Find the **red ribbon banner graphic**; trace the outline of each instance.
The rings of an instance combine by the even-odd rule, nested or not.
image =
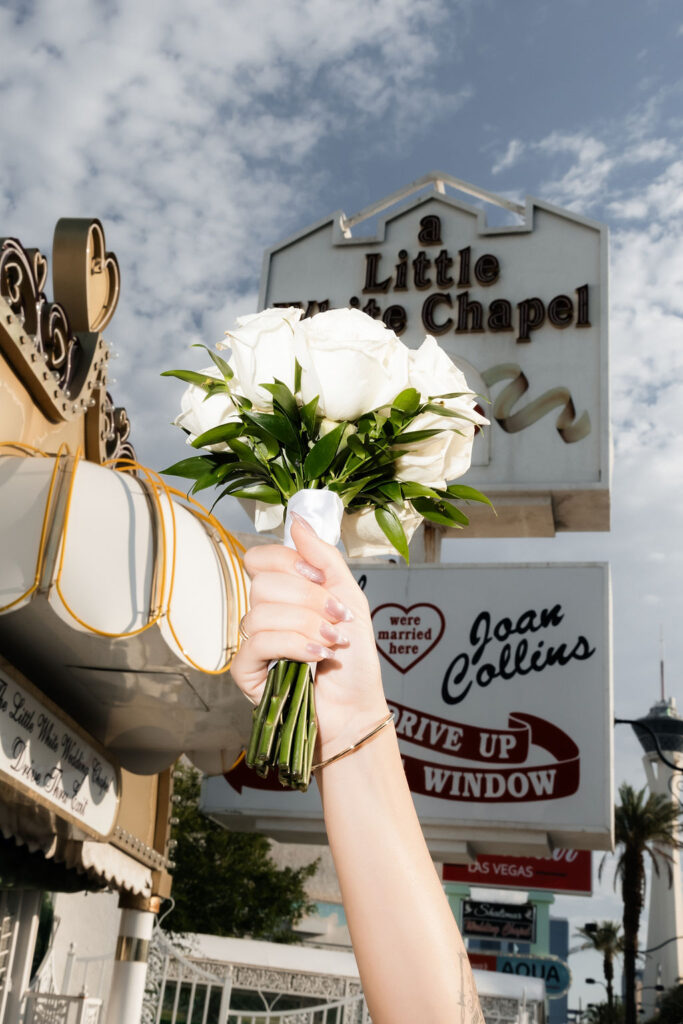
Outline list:
[[[454,801],[485,803],[523,803],[542,800],[553,800],[569,796],[577,791],[580,779],[580,759],[578,747],[570,737],[555,725],[533,715],[514,713],[509,716],[510,728],[527,728],[530,743],[540,747],[553,756],[554,762],[529,766],[503,767],[480,769],[424,761],[408,755],[403,755],[403,764],[411,791],[418,794]]]
[[[564,798],[576,792],[580,781],[580,758],[578,746],[562,729],[539,717],[518,712],[509,715],[508,729],[486,729],[429,715],[390,700],[388,704],[394,714],[399,738],[442,754],[451,754],[469,761],[496,763],[496,768],[483,768],[424,761],[409,755],[401,756],[411,792],[446,800],[483,803],[519,803]],[[252,789],[281,790],[276,778],[261,779],[240,759],[224,777],[235,790],[240,793],[244,787]],[[552,762],[524,766],[531,745],[542,748],[554,758]]]
[[[510,723],[509,729],[487,729],[442,718],[413,709],[389,699],[387,703],[394,715],[397,735],[413,744],[423,746],[431,750],[473,761],[521,763],[527,759],[529,751],[530,731],[527,725]]]

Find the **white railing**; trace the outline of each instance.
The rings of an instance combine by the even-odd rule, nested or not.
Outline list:
[[[24,1018],[24,1024],[100,1024],[100,1018],[102,1006],[102,1000],[84,996],[68,996],[52,993],[28,992],[26,996],[26,1006]]]
[[[362,995],[343,1000],[294,1010],[276,1011],[230,1011],[226,1024],[372,1024]]]

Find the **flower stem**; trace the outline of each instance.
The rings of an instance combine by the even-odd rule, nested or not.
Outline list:
[[[284,786],[304,791],[308,788],[317,728],[315,716],[313,679],[310,666],[304,663],[282,660],[269,670],[261,700],[253,715],[252,729],[245,762],[261,777],[267,777],[271,768],[277,769],[279,782]]]

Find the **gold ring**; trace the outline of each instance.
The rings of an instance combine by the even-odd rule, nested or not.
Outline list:
[[[243,616],[243,617],[240,621],[238,629],[239,634],[245,641],[249,639],[250,635],[246,631],[244,627],[244,618],[247,616]]]

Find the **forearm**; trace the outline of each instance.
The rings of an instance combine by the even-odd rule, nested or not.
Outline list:
[[[413,1024],[417,1020],[430,1024],[484,1024],[464,946],[424,841],[402,767],[394,728],[390,725],[362,747],[318,772],[328,839],[338,875],[349,928],[366,998],[374,1024]]]

